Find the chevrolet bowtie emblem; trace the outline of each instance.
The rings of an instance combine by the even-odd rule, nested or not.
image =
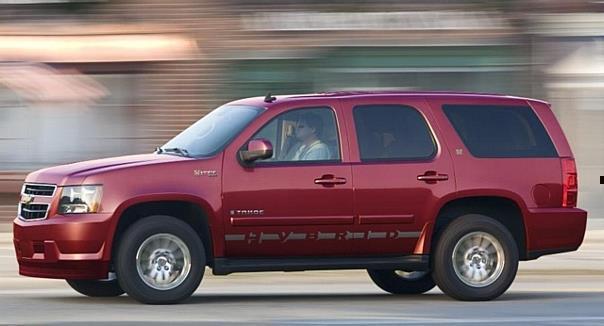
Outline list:
[[[33,196],[27,195],[22,195],[21,197],[21,201],[19,201],[23,204],[29,204],[33,202],[34,198]]]

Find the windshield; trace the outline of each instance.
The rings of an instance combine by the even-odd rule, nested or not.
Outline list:
[[[260,107],[237,105],[225,105],[214,110],[176,136],[159,149],[158,153],[181,153],[183,152],[190,156],[196,157],[201,156],[210,156],[215,154],[220,151],[253,120],[264,110]],[[173,149],[177,149],[177,151],[170,151]]]

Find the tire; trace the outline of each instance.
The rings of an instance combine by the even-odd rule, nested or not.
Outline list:
[[[368,273],[371,279],[378,287],[387,292],[394,294],[420,294],[428,291],[435,287],[435,284],[430,273],[428,272],[407,272],[392,270],[368,270]]]
[[[433,276],[434,281],[444,293],[456,299],[466,301],[484,301],[497,298],[507,290],[513,281],[517,271],[519,258],[517,246],[513,236],[506,227],[499,222],[487,216],[475,214],[470,214],[459,217],[450,223],[439,237],[432,260]]]
[[[186,223],[174,217],[157,215],[144,218],[136,222],[126,230],[119,245],[116,260],[116,267],[119,283],[128,295],[140,302],[148,304],[172,304],[187,299],[198,287],[205,271],[206,261],[204,246],[197,233]]]
[[[114,280],[66,280],[67,283],[76,291],[81,294],[91,297],[115,297],[124,294],[124,290],[120,286],[117,280],[113,279]]]

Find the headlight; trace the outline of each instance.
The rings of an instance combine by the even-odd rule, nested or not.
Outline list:
[[[99,210],[102,191],[102,187],[94,185],[86,186],[68,186],[62,188],[61,196],[59,202],[59,214],[84,213],[95,213]]]

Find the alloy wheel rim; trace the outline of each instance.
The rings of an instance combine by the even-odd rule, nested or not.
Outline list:
[[[191,255],[188,247],[182,240],[173,234],[163,233],[153,235],[148,238],[139,246],[136,256],[136,263],[138,275],[146,285],[158,290],[168,290],[178,287],[187,277],[191,268]]]
[[[479,231],[464,235],[457,243],[453,249],[452,260],[456,276],[464,283],[472,287],[485,287],[494,283],[502,275],[505,264],[505,253],[501,244],[495,237],[485,232]]]

